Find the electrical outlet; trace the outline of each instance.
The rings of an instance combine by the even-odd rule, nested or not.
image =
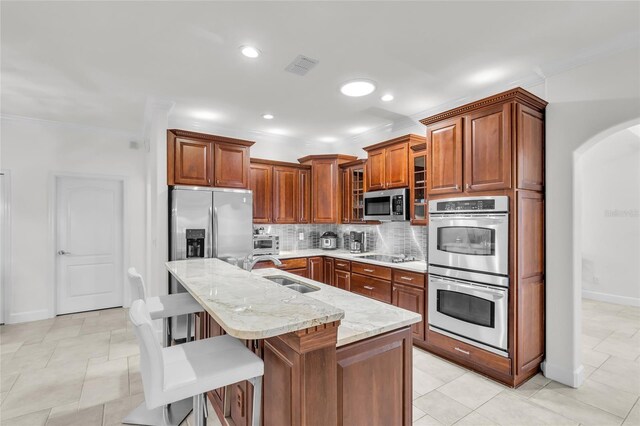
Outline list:
[[[302,241],[304,240],[304,233],[302,232],[300,232],[298,236],[299,240]]]

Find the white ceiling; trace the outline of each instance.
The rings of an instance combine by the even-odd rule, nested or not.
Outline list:
[[[525,80],[565,62],[640,39],[640,2],[304,2],[293,3],[251,2],[46,2],[1,2],[1,113],[139,132],[143,125],[145,102],[151,98],[175,101],[173,117],[182,122],[202,122],[237,131],[279,133],[308,141],[331,137],[344,141],[358,131],[374,128],[496,86]],[[340,83],[359,76],[377,81],[379,90],[364,98],[347,98],[338,91]],[[298,53],[320,60],[319,64],[303,78],[283,70]],[[240,55],[238,47],[245,44],[256,45],[263,55],[253,61]],[[396,99],[386,104],[378,98],[389,91]],[[267,111],[277,116],[268,122],[260,116]],[[477,81],[484,73],[493,79]],[[208,118],[196,118],[203,112]]]

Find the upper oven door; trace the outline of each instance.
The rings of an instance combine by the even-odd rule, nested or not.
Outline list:
[[[509,226],[507,213],[491,214],[432,214],[430,215],[429,238],[429,263],[434,265],[495,274],[508,275],[508,246]]]

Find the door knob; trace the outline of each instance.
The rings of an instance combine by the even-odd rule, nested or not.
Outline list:
[[[60,255],[69,255],[72,254],[68,252],[63,250],[59,250],[57,253]]]

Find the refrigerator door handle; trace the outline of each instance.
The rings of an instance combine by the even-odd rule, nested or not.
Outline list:
[[[218,216],[217,207],[213,207],[213,222],[212,243],[212,249],[213,253],[211,257],[216,257],[218,256],[218,252],[217,248],[218,244]]]
[[[210,206],[208,210],[208,223],[207,227],[208,239],[208,250],[205,256],[209,258],[213,257],[212,253],[213,251],[212,227],[214,222],[213,220],[212,213],[212,207]]]

